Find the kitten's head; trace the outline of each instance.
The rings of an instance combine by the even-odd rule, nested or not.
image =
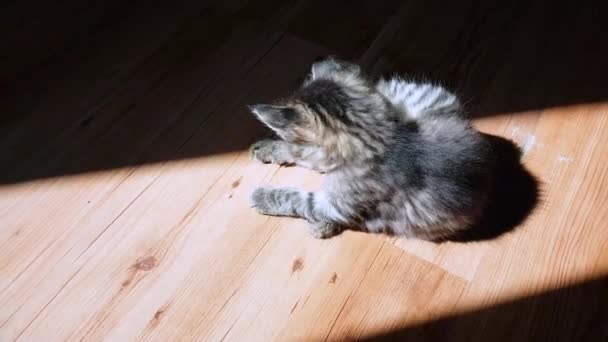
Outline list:
[[[265,124],[272,129],[283,139],[289,142],[329,148],[346,148],[338,145],[349,143],[359,145],[367,143],[367,141],[358,143],[354,140],[371,139],[365,134],[361,135],[362,125],[371,123],[374,119],[372,113],[383,112],[385,105],[381,97],[377,95],[374,88],[362,74],[359,66],[331,58],[313,64],[310,75],[301,88],[294,93],[288,98],[271,105],[263,104],[250,106],[250,110]]]

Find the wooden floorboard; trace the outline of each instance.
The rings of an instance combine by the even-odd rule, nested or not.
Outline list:
[[[525,2],[432,1],[328,3],[312,0],[285,2],[276,0],[215,2],[183,0],[144,7],[134,1],[112,16],[117,5],[108,3],[97,12],[67,0],[55,9],[37,12],[29,21],[7,20],[1,36],[16,44],[2,72],[11,76],[9,91],[0,96],[6,115],[0,119],[0,341],[109,340],[207,340],[211,341],[328,340],[529,340],[600,341],[608,338],[608,158],[608,91],[604,85],[608,67],[600,2],[557,3],[549,9],[540,1]],[[249,114],[244,106],[281,96],[301,82],[313,60],[328,53],[359,61],[375,73],[398,72],[443,82],[463,95],[479,130],[505,139],[501,158],[514,160],[508,140],[519,146],[524,170],[505,163],[499,194],[483,227],[494,234],[436,243],[348,231],[330,240],[314,240],[301,220],[260,216],[248,207],[248,195],[262,183],[315,189],[324,177],[306,170],[252,163],[246,148],[268,132]],[[52,32],[53,50],[19,39],[76,12],[86,16],[64,22]],[[27,4],[14,2],[4,8],[21,16]]]

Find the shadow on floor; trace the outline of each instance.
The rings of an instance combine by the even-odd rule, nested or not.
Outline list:
[[[607,1],[545,1],[474,1],[352,1],[348,6],[316,0],[298,2],[296,7],[290,2],[271,0],[231,3],[181,0],[169,3],[160,1],[162,10],[139,0],[117,12],[103,6],[103,14],[90,14],[96,25],[84,25],[71,13],[90,9],[79,5],[72,11],[37,11],[25,21],[2,21],[7,27],[1,34],[9,43],[10,62],[1,69],[17,76],[8,84],[0,84],[0,106],[0,185],[189,158],[195,158],[246,150],[263,129],[244,109],[245,101],[261,101],[281,94],[303,77],[317,53],[332,53],[347,59],[365,59],[370,69],[422,76],[445,83],[464,97],[474,117],[607,100],[608,46],[605,42]],[[57,23],[76,38],[65,46],[53,46],[51,59],[39,60],[30,55],[46,46],[44,33]],[[36,1],[8,7],[2,18],[16,18],[36,6]],[[268,44],[269,37],[278,30],[284,32],[283,38]],[[223,76],[241,69],[229,82]],[[263,41],[270,49],[260,52]],[[210,77],[216,69],[220,76]],[[249,94],[246,99],[235,94]]]
[[[608,44],[604,43],[608,20],[608,2],[599,0],[585,0],[578,2],[560,0],[549,3],[545,1],[471,1],[461,0],[449,2],[413,2],[410,9],[402,14],[401,22],[387,36],[375,53],[368,57],[369,63],[378,73],[399,73],[433,80],[444,84],[460,95],[468,106],[473,116],[485,116],[604,101],[608,101],[608,87],[604,87],[608,66]],[[441,23],[440,27],[432,23]]]
[[[501,137],[485,134],[484,137],[490,141],[494,150],[497,162],[493,184],[493,193],[488,203],[488,207],[484,212],[480,221],[471,229],[467,230],[464,234],[451,239],[449,241],[468,242],[493,239],[515,229],[530,215],[538,203],[539,199],[539,182],[524,166],[521,162],[521,150],[512,142]]]
[[[361,342],[385,341],[494,341],[608,341],[608,275],[595,279],[534,295],[465,313],[452,315],[418,325],[400,328],[361,338],[351,338],[346,340]]]

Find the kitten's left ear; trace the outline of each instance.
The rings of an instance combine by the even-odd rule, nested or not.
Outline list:
[[[272,128],[282,129],[287,127],[291,123],[297,119],[298,113],[292,108],[284,106],[280,106],[263,104],[258,104],[256,105],[248,106],[249,110],[259,118],[262,122],[266,124]]]

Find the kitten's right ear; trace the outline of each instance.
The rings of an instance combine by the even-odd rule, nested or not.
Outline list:
[[[270,127],[274,129],[283,129],[289,126],[297,117],[297,113],[294,109],[289,107],[272,105],[262,104],[258,104],[249,106],[248,105],[249,110],[258,117],[258,119]]]
[[[321,60],[314,63],[311,68],[311,78],[316,79],[321,78],[337,70],[339,67],[338,63],[332,58],[328,58]]]
[[[355,74],[360,74],[361,70],[359,66],[355,64],[342,61],[336,59],[331,57],[318,61],[313,64],[311,68],[311,77],[313,80],[330,76],[331,74],[339,72],[343,72]]]

